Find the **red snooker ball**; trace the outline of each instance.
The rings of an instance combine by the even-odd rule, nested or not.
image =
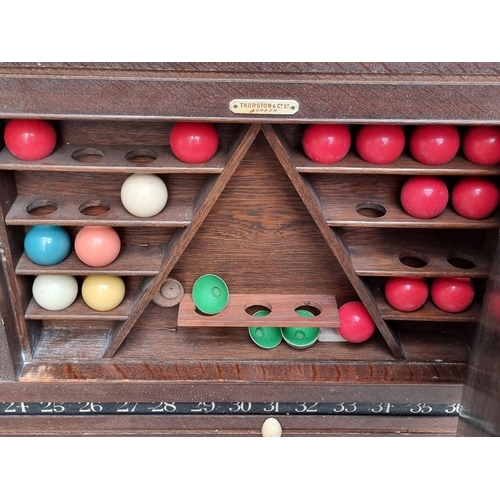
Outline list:
[[[35,161],[45,158],[51,154],[55,147],[57,139],[57,135],[54,127],[51,122],[44,120],[18,119],[9,120],[4,131],[4,139],[7,149],[16,157],[24,161]]]
[[[368,311],[362,302],[358,301],[352,301],[346,303],[339,308],[339,318],[340,324],[338,331],[341,337],[350,342],[355,343],[360,343],[369,339],[374,333],[376,328],[375,324]]]
[[[470,278],[439,277],[434,279],[431,284],[430,291],[432,300],[437,307],[445,312],[456,313],[464,311],[472,304],[475,293],[473,284]]]
[[[396,160],[402,154],[405,144],[405,134],[402,127],[397,125],[364,125],[359,130],[356,137],[356,149],[361,158],[367,162],[379,165],[388,164]]]
[[[445,164],[454,158],[458,151],[460,146],[460,136],[456,127],[452,125],[421,125],[415,127],[410,135],[409,144],[410,151],[415,160],[426,165],[436,166]]]
[[[448,188],[442,179],[430,176],[414,176],[405,182],[401,191],[400,197],[403,208],[409,215],[421,219],[428,219],[436,217],[443,212],[447,205],[449,198]]]
[[[468,160],[476,164],[487,166],[493,166],[500,162],[500,126],[470,126],[465,132],[462,139],[462,149],[465,156]]]
[[[385,287],[385,296],[389,304],[395,309],[405,312],[412,312],[421,308],[425,303],[428,297],[429,292],[427,283],[423,277],[392,277],[387,280]]]
[[[346,125],[340,124],[313,124],[306,127],[302,136],[302,145],[304,152],[310,160],[317,163],[326,164],[330,164],[337,163],[345,157],[349,150],[351,143],[351,135],[349,130]]]
[[[490,216],[496,209],[500,200],[500,192],[498,186],[490,179],[483,177],[464,177],[458,181],[452,189],[451,198],[452,206],[458,214],[469,219],[479,220]]]
[[[180,122],[173,125],[170,135],[170,146],[174,155],[182,162],[192,164],[198,164],[203,163],[211,159],[217,151],[219,143],[219,139],[217,131],[214,125],[209,123],[189,122]]]

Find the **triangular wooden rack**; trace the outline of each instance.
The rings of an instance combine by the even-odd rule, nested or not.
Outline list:
[[[405,359],[404,349],[398,335],[393,331],[381,316],[375,299],[366,285],[354,270],[347,246],[344,241],[340,232],[335,228],[329,226],[322,212],[322,204],[313,187],[306,177],[299,173],[292,159],[293,155],[292,149],[287,138],[280,127],[264,124],[262,130],[295,188],[322,234],[329,247],[372,317],[394,356],[398,359]]]
[[[366,262],[361,249],[348,247],[341,230],[341,225],[362,226],[368,224],[355,213],[345,215],[337,204],[325,205],[325,196],[309,177],[313,172],[322,171],[329,173],[331,169],[308,164],[291,145],[281,125],[255,123],[248,125],[240,125],[224,151],[218,151],[217,158],[202,168],[207,177],[193,203],[178,202],[183,206],[189,206],[189,214],[177,209],[179,217],[153,221],[154,225],[169,224],[175,228],[168,241],[149,261],[156,263],[150,268],[136,272],[145,275],[139,288],[129,293],[121,307],[101,317],[114,322],[107,334],[107,340],[102,352],[102,358],[112,358],[148,305],[158,293],[174,267],[218,199],[261,130],[330,249],[361,300],[367,308],[386,343],[396,359],[405,359],[405,352],[399,334],[388,324],[391,319],[399,319],[393,310],[388,310],[373,277],[389,275],[394,272],[386,262],[391,258],[390,249],[373,249],[380,253],[378,270],[365,269]],[[2,172],[5,196],[0,209],[5,222],[0,229],[1,241],[6,253],[13,252],[17,254],[6,256],[5,262],[18,262],[16,269],[7,266],[8,281],[11,287],[10,294],[22,296],[15,275],[34,275],[32,265],[24,255],[17,255],[18,249],[22,248],[20,227],[26,222],[26,204],[30,201],[17,195],[13,176]],[[43,311],[32,301],[28,304],[13,300],[14,315],[18,318],[17,335],[23,352],[29,356],[31,339],[37,335],[30,330],[36,329],[37,319],[76,319],[90,317],[82,312],[85,306],[80,299],[69,311],[50,313]],[[62,148],[55,152],[49,165],[22,165],[4,150],[0,154],[0,170],[64,170],[70,168],[69,149]],[[246,323],[224,315],[214,321],[196,315],[189,317],[193,307],[189,305],[178,309],[184,316],[179,316],[179,325],[199,326],[205,321],[216,326],[240,326],[257,320],[247,318]],[[110,172],[120,168],[119,163],[124,151],[117,146],[107,155],[105,164],[80,166],[83,171],[98,172],[100,168]],[[447,318],[435,311],[424,309],[421,317],[415,319],[446,321],[477,321],[478,307],[473,307],[466,315]],[[319,324],[338,327],[338,313],[335,297],[323,298],[327,306]],[[68,215],[67,225],[78,225],[78,207],[71,198],[57,200]],[[475,256],[477,265],[469,274],[483,278],[488,273],[489,261],[479,254]],[[160,166],[158,172],[186,172],[185,166],[173,158]],[[465,223],[451,214],[444,214],[445,226],[460,228]],[[391,221],[392,227],[404,227],[409,224],[401,210]],[[357,166],[348,160],[339,167],[341,173],[356,173]],[[498,228],[499,221],[497,217],[478,222],[485,228]],[[383,173],[411,173],[411,166],[396,166]],[[124,225],[129,223],[121,212],[110,214],[111,219]],[[135,265],[135,255],[123,255],[123,262]],[[248,302],[249,297],[237,297],[237,305],[241,308]],[[428,273],[447,273],[443,265],[437,271],[430,266]],[[275,320],[285,326],[290,322],[277,314]],[[70,262],[63,265],[57,272],[68,272],[65,266],[72,267]],[[394,203],[391,209],[397,212],[398,208]],[[29,224],[38,223],[32,217]],[[14,239],[18,245],[8,245]],[[171,208],[175,213],[175,199]],[[99,313],[93,319],[99,319]]]

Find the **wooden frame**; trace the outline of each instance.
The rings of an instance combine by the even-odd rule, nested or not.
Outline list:
[[[0,401],[70,401],[287,401],[447,403],[460,404],[471,346],[486,315],[481,305],[497,244],[498,217],[472,224],[447,213],[438,222],[416,224],[398,213],[391,222],[336,214],[337,205],[328,205],[332,193],[340,192],[329,179],[335,178],[354,189],[342,191],[350,195],[364,193],[363,181],[382,177],[389,182],[387,204],[405,176],[430,172],[406,156],[393,166],[372,168],[350,156],[337,168],[313,165],[300,153],[299,138],[304,125],[315,122],[362,123],[400,123],[407,127],[423,123],[451,123],[461,126],[500,123],[499,64],[409,63],[375,64],[302,63],[298,65],[257,63],[46,64],[35,68],[27,64],[0,64],[0,118],[49,118],[57,124],[62,142],[47,161],[19,163],[5,149],[0,152],[1,200],[1,307],[4,326],[0,335]],[[192,207],[186,219],[169,218],[141,224],[114,211],[91,221],[119,226],[130,250],[144,229],[151,244],[141,263],[134,266],[137,252],[124,252],[122,261],[106,271],[124,274],[132,285],[126,312],[112,315],[84,314],[81,303],[75,305],[75,313],[47,315],[30,302],[30,276],[39,272],[22,254],[23,227],[42,222],[58,222],[72,231],[90,219],[81,214],[72,183],[99,179],[98,195],[114,189],[125,176],[138,171],[153,171],[174,184],[172,209],[180,215],[191,197]],[[359,348],[342,342],[318,344],[317,349],[256,351],[248,345],[244,327],[184,327],[184,337],[176,336],[176,308],[161,308],[151,302],[168,276],[180,275],[188,286],[202,270],[200,260],[204,255],[211,268],[231,276],[236,294],[282,293],[280,286],[289,287],[296,271],[299,294],[335,295],[339,303],[359,297],[371,313],[380,335]],[[447,317],[429,306],[412,319],[394,313],[381,304],[380,287],[385,277],[398,273],[417,274],[422,271],[395,260],[394,249],[401,245],[396,256],[423,254],[430,262],[424,276],[469,275],[478,283],[478,303],[462,317]],[[257,434],[264,417],[220,417],[200,421],[188,416],[167,416],[161,425],[156,418],[96,416],[90,421],[67,416],[68,425],[38,417],[29,423],[22,416],[3,418],[5,434],[79,434],[94,429],[94,434],[178,434],[182,428],[192,427],[186,434],[209,434],[228,425],[220,434]],[[369,419],[365,416],[286,418],[290,435],[303,434],[379,434],[401,433],[404,426],[410,434],[455,434],[459,415],[441,419],[421,416]],[[172,122],[201,120],[215,123],[224,138],[224,148],[208,164],[190,169],[173,158],[165,141]],[[264,99],[294,99],[301,104],[295,116],[234,115],[228,104],[235,98]],[[464,175],[499,175],[498,167],[486,171],[459,158],[436,172],[449,180]],[[56,202],[58,215],[26,215],[26,206],[41,199]],[[403,247],[405,230],[429,234],[429,244]],[[84,276],[88,271],[71,258],[54,272]],[[169,236],[163,247],[154,231],[162,226]],[[373,250],[363,255],[363,238],[374,242]],[[118,205],[99,196],[90,205]],[[459,232],[466,235],[466,245],[457,246]],[[309,257],[314,280],[306,278]],[[452,265],[470,259],[474,267]],[[259,262],[262,276],[249,265]],[[48,193],[52,181],[57,189]]]

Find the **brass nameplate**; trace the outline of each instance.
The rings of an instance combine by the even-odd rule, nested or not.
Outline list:
[[[246,114],[269,115],[292,115],[296,114],[299,108],[299,104],[296,100],[262,99],[236,99],[231,101],[229,106],[231,111],[236,114]]]

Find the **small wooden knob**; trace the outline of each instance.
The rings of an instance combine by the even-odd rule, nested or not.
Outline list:
[[[261,431],[263,437],[282,437],[282,428],[280,422],[275,418],[268,418],[262,426]]]
[[[153,297],[153,301],[158,305],[162,307],[171,307],[179,304],[182,299],[184,295],[184,288],[180,282],[172,278],[168,278],[164,283],[161,288],[159,292]]]

